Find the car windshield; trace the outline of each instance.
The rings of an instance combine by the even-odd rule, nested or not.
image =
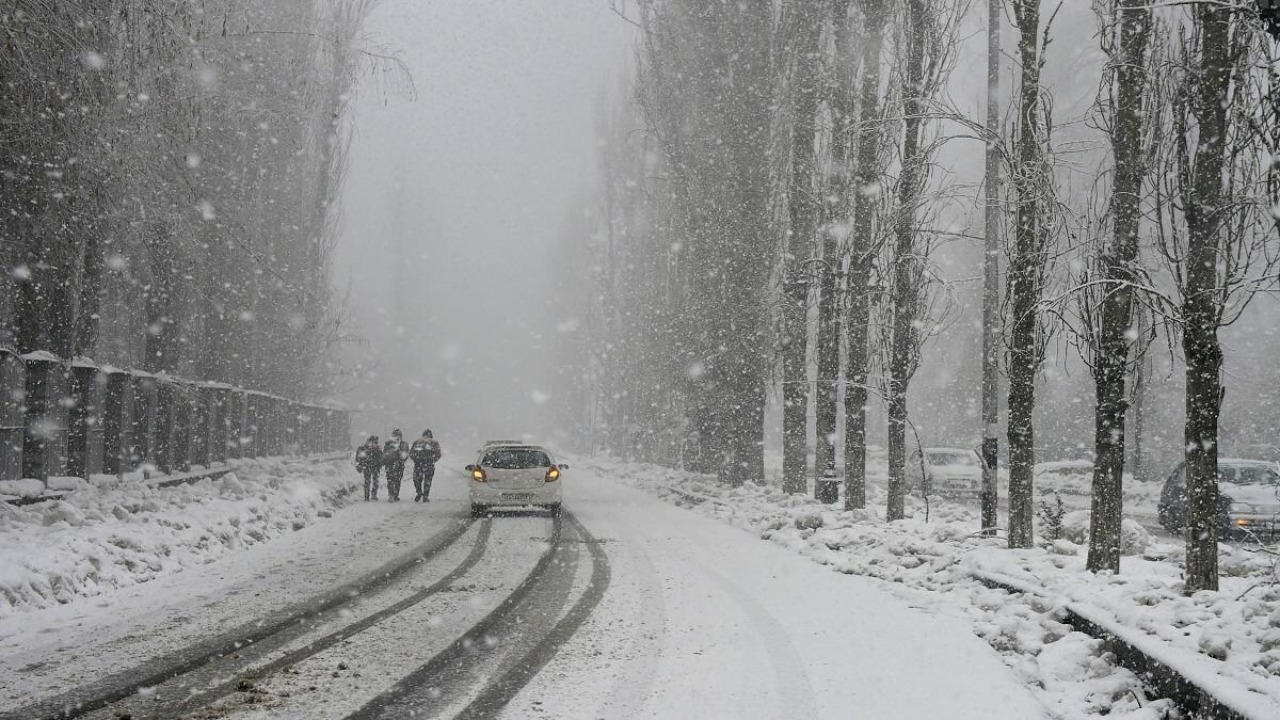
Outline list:
[[[536,448],[497,448],[488,450],[485,454],[481,464],[486,467],[497,469],[522,469],[546,467],[552,465],[546,453]]]
[[[1219,468],[1219,476],[1223,482],[1238,485],[1280,485],[1280,474],[1274,468],[1264,465],[1226,465]]]
[[[972,453],[957,451],[928,451],[928,461],[932,465],[955,465],[970,466],[977,465],[977,457]]]

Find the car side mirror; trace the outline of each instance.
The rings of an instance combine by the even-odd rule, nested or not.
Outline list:
[[[464,470],[467,472],[474,472],[474,471],[479,468],[474,464],[470,464],[465,466]]]

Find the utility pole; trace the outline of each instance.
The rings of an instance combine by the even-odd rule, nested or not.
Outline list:
[[[999,79],[1001,0],[988,0],[988,76],[986,129],[984,281],[983,316],[982,408],[983,438],[981,451],[983,462],[983,480],[981,496],[981,527],[984,534],[993,535],[998,524],[998,471],[999,442],[998,435],[999,413],[998,373],[1000,348],[999,316],[1000,198],[1000,138],[998,97]]]

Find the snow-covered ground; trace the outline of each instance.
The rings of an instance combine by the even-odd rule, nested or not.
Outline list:
[[[883,521],[883,467],[872,466],[868,511],[845,512],[815,503],[811,498],[788,496],[771,487],[727,488],[711,479],[654,466],[587,459],[583,465],[705,515],[720,519],[844,573],[880,578],[904,598],[942,613],[962,615],[1061,716],[1160,717],[1159,703],[1149,705],[1135,694],[1136,683],[1127,671],[1116,669],[1098,653],[1099,643],[1060,623],[1068,601],[1157,642],[1143,646],[1173,667],[1210,680],[1210,688],[1260,718],[1280,716],[1280,578],[1276,576],[1277,557],[1264,550],[1221,545],[1221,591],[1182,596],[1182,546],[1151,536],[1135,523],[1126,523],[1126,551],[1120,575],[1095,575],[1084,570],[1087,516],[1075,511],[1064,517],[1063,537],[1033,550],[1009,551],[1002,540],[977,537],[978,515],[975,507],[933,498],[926,522],[924,505],[918,498],[908,498],[908,519],[892,523]],[[1044,590],[1044,596],[1014,596],[987,587],[972,576],[976,569]],[[1132,493],[1138,498],[1151,496],[1149,487]]]
[[[766,487],[726,488],[702,476],[604,458],[580,458],[566,476],[566,506],[602,543],[614,566],[611,588],[587,624],[510,706],[508,717],[589,717],[602,707],[626,716],[699,717],[777,717],[777,708],[796,703],[835,718],[847,703],[883,708],[905,704],[919,717],[992,717],[981,696],[997,697],[1011,717],[1033,717],[1022,703],[1020,685],[1055,718],[1167,718],[1168,702],[1141,697],[1141,683],[1102,652],[1101,644],[1062,623],[1067,602],[1118,622],[1151,642],[1173,666],[1217,678],[1214,690],[1234,697],[1262,718],[1280,715],[1280,590],[1269,555],[1223,545],[1223,591],[1182,597],[1179,571],[1181,548],[1131,527],[1132,549],[1119,576],[1095,576],[1083,570],[1080,516],[1068,516],[1063,538],[1035,550],[1009,552],[999,540],[977,538],[975,509],[935,499],[926,522],[922,503],[910,499],[911,519],[888,524],[881,519],[881,473],[873,474],[869,511],[843,512]],[[465,512],[465,482],[442,466],[431,505],[351,502],[358,479],[346,461],[322,464],[269,459],[246,463],[224,478],[161,490],[132,483],[86,485],[58,500],[25,507],[0,506],[0,677],[0,704],[68,687],[304,598],[368,573]],[[975,570],[1043,589],[1044,594],[1012,594],[982,585]],[[102,643],[99,654],[79,652],[88,637]]]
[[[345,496],[357,483],[348,461],[315,464],[301,459],[275,458],[239,461],[234,472],[220,477],[164,489],[131,476],[122,481],[110,476],[63,485],[72,491],[60,499],[22,507],[0,502],[0,621],[18,612],[49,607],[144,582],[190,567],[206,564],[238,550],[311,525],[349,502]]]

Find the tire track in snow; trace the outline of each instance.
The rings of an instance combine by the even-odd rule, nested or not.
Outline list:
[[[374,720],[415,716],[432,717],[468,690],[467,676],[483,670],[486,664],[496,653],[496,633],[507,623],[518,619],[528,595],[537,590],[557,561],[564,554],[561,543],[565,512],[554,517],[548,548],[530,571],[503,601],[456,640],[417,669],[399,680],[391,689],[381,693],[349,715],[344,720]]]
[[[471,551],[461,563],[444,576],[430,585],[378,611],[262,665],[255,665],[252,661],[240,663],[241,670],[214,671],[221,677],[228,678],[218,684],[207,686],[208,690],[188,695],[179,703],[157,710],[153,703],[147,705],[147,717],[161,720],[185,716],[196,710],[206,707],[238,691],[243,678],[261,678],[298,664],[377,624],[390,618],[444,590],[472,569],[483,557],[487,549],[493,521],[487,517],[480,525],[480,529]],[[271,638],[271,648],[256,646],[251,647],[260,658],[293,638],[280,638],[280,643]]]
[[[611,568],[598,540],[587,531],[567,510],[555,520],[550,548],[520,585],[496,608],[451,645],[414,672],[399,681],[393,689],[379,696],[346,718],[348,720],[369,720],[409,717],[436,717],[463,702],[467,703],[454,717],[471,719],[497,717],[508,702],[537,675],[586,620],[600,602],[609,584]],[[578,545],[587,547],[592,559],[591,582],[581,597],[552,625],[571,595],[578,564]],[[535,636],[528,629],[538,625],[538,615],[548,618],[546,630]],[[563,523],[569,524],[577,542],[570,542],[564,535]],[[498,637],[514,638],[514,642],[499,644]],[[486,672],[497,673],[487,680],[481,679]],[[482,684],[476,692],[477,679]]]
[[[570,516],[569,521],[582,543],[587,547],[592,559],[592,571],[591,580],[585,592],[567,613],[538,644],[527,653],[504,675],[484,689],[456,718],[474,720],[498,717],[507,703],[537,675],[578,630],[601,601],[610,583],[611,569],[607,556],[602,549],[600,541],[590,534],[575,517]]]
[[[298,626],[305,626],[326,612],[357,600],[363,595],[390,585],[400,576],[446,550],[459,540],[476,521],[468,515],[456,516],[446,528],[429,538],[412,551],[353,581],[296,606],[248,623],[209,640],[166,655],[56,696],[19,708],[0,713],[0,720],[73,720],[123,700],[144,690],[191,672],[220,658],[236,654],[246,647]]]

